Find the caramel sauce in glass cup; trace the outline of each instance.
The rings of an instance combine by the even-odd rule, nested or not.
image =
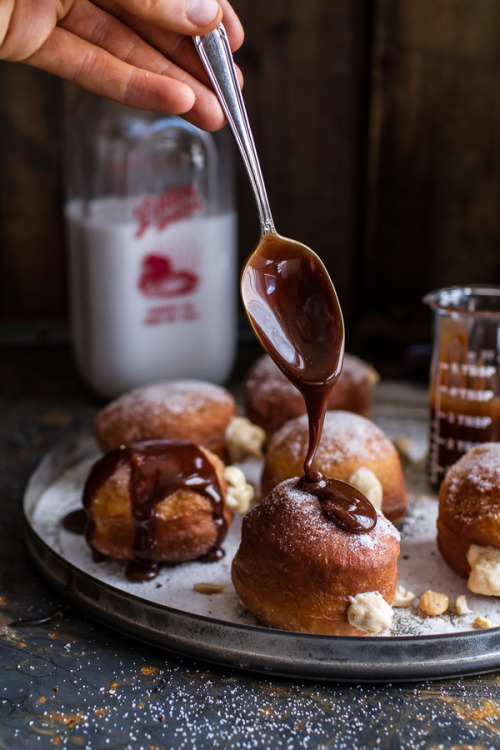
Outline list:
[[[434,311],[434,338],[429,391],[430,407],[427,476],[432,487],[438,489],[449,467],[471,448],[482,443],[500,441],[500,287],[475,285],[471,286],[445,288],[428,293],[422,300]]]

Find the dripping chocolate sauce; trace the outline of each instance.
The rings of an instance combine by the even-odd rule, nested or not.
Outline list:
[[[130,467],[130,493],[134,526],[133,557],[127,565],[126,575],[129,580],[138,582],[152,579],[157,575],[159,568],[157,561],[155,532],[156,516],[156,505],[180,489],[188,489],[206,497],[211,503],[213,521],[217,531],[217,538],[212,548],[202,559],[209,562],[217,560],[224,554],[220,547],[227,533],[227,525],[224,515],[224,497],[213,465],[197,446],[187,441],[162,440],[138,443],[117,449],[101,457],[93,466],[85,484],[83,492],[83,510],[69,513],[63,521],[64,528],[75,533],[84,533],[87,541],[94,553],[94,559],[104,559],[94,545],[95,524],[90,509],[93,499],[103,485],[121,465],[126,464]]]
[[[341,528],[352,533],[365,533],[375,526],[377,517],[374,507],[359,490],[345,482],[325,476],[312,465],[320,441],[328,397],[341,372],[344,354],[344,327],[341,309],[327,272],[320,260],[300,244],[272,232],[264,235],[246,267],[242,280],[242,293],[248,315],[263,346],[287,378],[298,388],[305,400],[309,425],[309,445],[304,464],[304,474],[299,480],[299,487],[319,498],[324,515]]]
[[[68,513],[62,520],[62,526],[68,531],[77,535],[85,536],[88,520],[86,509],[81,508]],[[107,558],[99,552],[94,548],[92,548],[92,557],[95,562],[100,562]]]
[[[69,513],[62,519],[62,525],[65,530],[78,535],[84,535],[87,521],[87,516],[85,511],[82,507]]]

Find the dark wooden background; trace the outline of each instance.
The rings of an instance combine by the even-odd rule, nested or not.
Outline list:
[[[445,285],[476,282],[500,284],[500,4],[495,0],[237,0],[233,1],[246,27],[246,41],[237,58],[245,76],[245,95],[278,232],[308,243],[322,255],[336,284],[346,318],[347,348],[375,362],[386,375],[419,377],[426,366],[431,331],[429,314],[420,301],[425,291]],[[64,85],[53,77],[17,64],[0,63],[0,332],[4,338],[31,331],[40,336],[66,321],[65,249],[62,216],[61,141]],[[243,170],[239,167],[240,254],[243,261],[258,237],[257,217]]]

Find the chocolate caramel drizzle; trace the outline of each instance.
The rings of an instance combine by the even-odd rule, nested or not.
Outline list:
[[[302,489],[313,494],[320,500],[324,514],[341,528],[354,533],[365,533],[375,526],[377,517],[374,507],[358,489],[340,480],[326,477],[312,466],[320,440],[329,393],[340,375],[344,354],[344,327],[341,309],[327,272],[320,260],[301,244],[283,238],[273,232],[264,235],[246,267],[242,280],[242,293],[248,315],[261,343],[283,373],[300,391],[306,403],[309,425],[309,445],[304,464],[304,474],[298,481]]]
[[[133,558],[128,564],[126,574],[128,579],[134,581],[150,580],[156,576],[159,566],[156,560],[156,548],[155,529],[157,504],[178,490],[185,489],[199,493],[210,500],[214,525],[217,530],[217,538],[212,548],[203,559],[210,561],[220,558],[220,545],[227,534],[227,525],[224,515],[224,496],[215,470],[211,462],[197,446],[187,441],[175,440],[162,440],[137,443],[117,449],[105,455],[95,463],[87,479],[83,493],[83,504],[87,519],[85,533],[87,542],[91,548],[95,549],[93,544],[95,525],[90,509],[92,501],[102,486],[122,464],[130,465],[130,493],[134,526]]]
[[[64,529],[74,534],[80,535],[84,535],[87,523],[87,515],[85,509],[81,508],[68,513],[62,520],[62,525]]]

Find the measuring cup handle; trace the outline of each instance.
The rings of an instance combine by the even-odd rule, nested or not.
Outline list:
[[[274,225],[255,145],[237,76],[233,58],[225,28],[221,23],[214,31],[207,35],[194,37],[195,44],[203,64],[208,73],[217,95],[220,101],[241,154],[253,189],[259,215],[262,231],[267,232],[274,231]]]

